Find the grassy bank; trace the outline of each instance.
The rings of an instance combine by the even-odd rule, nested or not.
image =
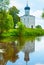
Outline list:
[[[26,28],[24,29],[12,29],[8,31],[3,33],[2,35],[3,37],[12,36],[17,36],[15,37],[20,36],[43,36],[44,34],[44,30],[42,29],[34,29]]]

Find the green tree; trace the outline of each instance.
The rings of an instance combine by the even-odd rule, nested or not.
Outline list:
[[[5,0],[6,5],[9,5],[10,1],[11,0]]]
[[[43,28],[39,25],[38,25],[34,28],[41,29]]]
[[[3,32],[13,28],[13,24],[14,25],[12,16],[8,14],[5,10],[1,10],[0,13],[0,33],[4,33]]]
[[[44,8],[41,16],[42,16],[43,19],[44,17]]]
[[[44,18],[44,11],[42,14],[42,18]]]
[[[23,35],[25,31],[24,31],[26,27],[25,26],[22,22],[18,22],[17,24],[18,34],[19,36],[23,36]]]
[[[14,6],[9,9],[9,14],[12,15],[14,23],[14,29],[15,27],[17,22],[20,21],[20,17],[18,16],[19,12],[19,10]]]
[[[0,10],[3,9],[7,10],[9,3],[10,0],[0,0]]]

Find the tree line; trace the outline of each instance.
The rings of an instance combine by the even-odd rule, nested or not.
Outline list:
[[[4,8],[4,10],[2,5],[1,4],[2,7],[0,9],[0,33],[1,35],[4,31],[8,31],[10,29],[14,29],[18,21],[20,21],[20,17],[18,16],[19,12],[19,10],[14,6],[13,6],[7,10],[7,9]],[[9,5],[8,0],[6,1],[6,5]]]

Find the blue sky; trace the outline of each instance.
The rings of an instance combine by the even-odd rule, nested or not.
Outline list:
[[[39,25],[38,24],[42,26],[44,29],[44,21],[41,17],[42,12],[44,7],[44,0],[28,0],[28,3],[31,9],[30,10],[30,15],[34,15],[36,17],[35,20],[35,25]],[[17,7],[20,11],[19,15],[21,16],[24,15],[25,11],[24,13],[24,7],[26,6],[27,0],[10,0],[10,6],[14,6],[13,5]]]

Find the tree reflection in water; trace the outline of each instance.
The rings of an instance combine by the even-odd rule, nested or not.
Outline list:
[[[6,51],[2,53],[0,51],[0,65],[5,65],[7,62],[8,61],[14,62],[19,58],[17,54],[19,51],[15,45],[15,43],[14,42],[10,43],[0,43],[1,50],[2,49],[4,49]]]
[[[10,61],[14,63],[15,61],[16,63],[16,60],[20,59],[19,58],[18,53],[23,50],[24,54],[25,54],[24,59],[26,62],[30,60],[29,55],[30,52],[34,52],[35,45],[34,47],[35,44],[33,40],[34,39],[36,38],[31,37],[33,38],[25,38],[19,37],[16,39],[12,38],[11,41],[7,42],[6,43],[4,39],[4,42],[0,42],[0,49],[4,49],[4,52],[2,54],[0,51],[0,65],[6,65],[8,61]],[[13,41],[13,39],[14,39],[14,40]]]

